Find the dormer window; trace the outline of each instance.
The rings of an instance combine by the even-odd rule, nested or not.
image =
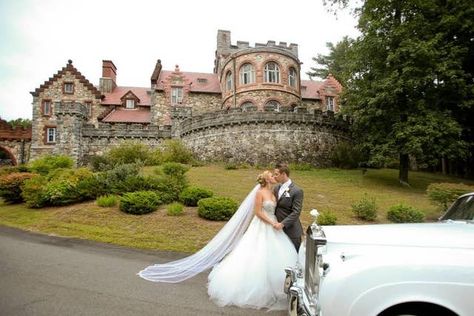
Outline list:
[[[126,104],[125,104],[126,109],[134,109],[135,107],[135,100],[133,99],[126,99]]]
[[[173,87],[171,91],[171,101],[172,105],[182,104],[183,100],[183,88],[181,87]]]
[[[51,101],[49,100],[43,100],[42,105],[42,114],[45,116],[50,116],[52,114]]]
[[[205,78],[199,78],[197,79],[198,83],[202,84],[206,84],[208,80]]]
[[[73,94],[74,92],[74,83],[70,82],[65,82],[63,86],[63,93],[66,94]]]

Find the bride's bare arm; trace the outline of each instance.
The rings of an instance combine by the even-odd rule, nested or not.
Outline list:
[[[263,196],[261,192],[259,192],[261,191],[257,192],[255,199],[255,204],[254,211],[255,215],[263,221],[273,226],[276,223],[270,219],[263,210],[263,205],[262,207],[263,201]]]

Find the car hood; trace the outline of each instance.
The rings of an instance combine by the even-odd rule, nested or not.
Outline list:
[[[474,248],[474,224],[465,222],[445,221],[447,222],[413,224],[380,224],[368,225],[324,226],[323,228],[329,245],[340,245],[381,246],[426,247],[449,248]]]

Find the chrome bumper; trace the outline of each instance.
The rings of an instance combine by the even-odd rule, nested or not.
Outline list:
[[[286,274],[284,290],[288,298],[288,314],[292,316],[321,316],[319,300],[319,292],[323,267],[322,257],[319,250],[327,243],[325,235],[320,226],[314,223],[308,227],[307,231],[305,259],[305,266],[304,271],[298,266],[285,269]]]

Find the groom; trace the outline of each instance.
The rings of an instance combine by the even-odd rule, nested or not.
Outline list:
[[[274,192],[277,202],[275,213],[278,222],[272,226],[276,229],[283,229],[293,243],[298,252],[301,242],[301,238],[303,231],[299,217],[301,212],[303,200],[303,191],[299,187],[295,185],[289,177],[290,171],[287,164],[280,163],[275,166],[274,173],[275,180],[280,184],[275,187]]]

